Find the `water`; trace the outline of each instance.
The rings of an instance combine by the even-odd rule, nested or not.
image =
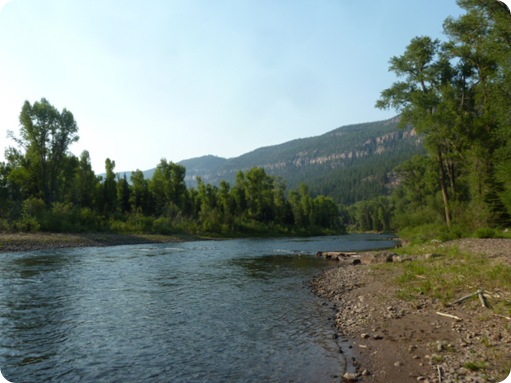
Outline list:
[[[0,254],[0,369],[4,377],[13,383],[66,382],[123,383],[144,382],[331,382],[333,376],[342,374],[344,368],[328,317],[333,312],[307,290],[304,283],[330,264],[313,256],[318,251],[373,249],[392,246],[392,242],[379,235],[350,235],[346,236],[302,239],[251,239],[75,249]]]

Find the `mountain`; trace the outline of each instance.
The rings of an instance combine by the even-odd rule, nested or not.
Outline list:
[[[196,177],[201,177],[204,182],[216,185],[223,179],[234,185],[237,171],[246,171],[254,167],[263,167],[267,173],[277,177],[282,177],[289,189],[296,189],[300,183],[306,183],[313,195],[321,194],[331,196],[340,203],[348,204],[386,194],[393,187],[396,181],[392,171],[396,166],[415,155],[424,151],[421,140],[412,128],[402,129],[398,128],[399,116],[388,120],[344,126],[319,136],[298,139],[274,146],[260,148],[235,158],[228,159],[212,156],[207,156],[185,160],[180,162],[187,170],[186,180],[189,186],[196,186]]]
[[[283,178],[289,190],[298,188],[301,183],[307,184],[311,193],[316,196],[320,194],[333,197],[336,201],[348,205],[361,200],[371,199],[381,195],[386,195],[396,186],[397,180],[393,169],[416,154],[425,153],[421,139],[411,127],[404,129],[398,128],[399,116],[388,120],[343,126],[319,136],[297,139],[277,145],[260,148],[237,157],[228,159],[210,155],[184,160],[178,163],[186,168],[186,182],[189,187],[195,187],[197,177],[201,177],[206,184],[218,185],[223,179],[234,185],[237,173],[241,170],[245,172],[254,167],[263,167],[268,174]],[[152,178],[155,168],[144,171],[145,179]],[[121,172],[119,176],[126,175],[129,180],[131,172]]]

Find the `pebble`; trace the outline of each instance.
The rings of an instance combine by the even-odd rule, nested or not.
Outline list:
[[[343,379],[346,381],[348,381],[353,382],[358,381],[358,375],[353,373],[346,373],[343,375]]]

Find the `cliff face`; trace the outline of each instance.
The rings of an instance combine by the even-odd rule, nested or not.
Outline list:
[[[267,169],[281,168],[290,165],[299,167],[311,165],[329,165],[333,167],[342,166],[345,160],[358,159],[374,155],[380,155],[396,146],[403,140],[420,141],[416,136],[415,128],[411,130],[391,132],[382,136],[370,138],[364,142],[359,146],[347,151],[335,152],[335,151],[330,154],[319,156],[314,152],[303,152],[297,153],[297,157],[291,164],[287,164],[283,162],[275,164],[266,165]]]
[[[196,177],[201,177],[204,182],[216,185],[223,179],[234,185],[236,174],[240,171],[246,171],[254,167],[263,167],[269,174],[282,178],[290,189],[294,189],[302,182],[308,184],[312,193],[330,195],[340,202],[348,203],[385,193],[392,188],[392,171],[394,167],[422,151],[422,141],[413,128],[400,129],[398,117],[390,120],[346,126],[319,136],[295,140],[275,146],[260,148],[236,158],[225,159],[209,156],[187,160],[180,163],[187,168],[187,181],[190,186],[196,186]],[[366,189],[370,183],[373,191],[369,195],[365,192],[357,193],[357,189]]]

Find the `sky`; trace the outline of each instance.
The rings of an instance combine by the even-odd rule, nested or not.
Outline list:
[[[442,39],[442,23],[449,16],[457,17],[463,12],[453,0],[144,0],[0,0],[0,162],[6,147],[15,145],[7,136],[7,131],[19,132],[19,116],[23,103],[27,100],[32,103],[44,97],[59,110],[66,109],[72,112],[78,125],[80,140],[69,149],[78,157],[83,150],[89,151],[93,168],[97,173],[103,172],[106,158],[116,161],[116,171],[146,170],[155,167],[162,158],[175,162],[208,154],[231,158],[264,146],[274,145],[298,138],[320,135],[344,125],[387,119],[397,114],[394,110],[382,111],[373,107],[381,92],[398,79],[387,70],[390,57],[402,54],[412,37],[426,35]]]

